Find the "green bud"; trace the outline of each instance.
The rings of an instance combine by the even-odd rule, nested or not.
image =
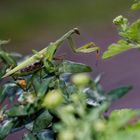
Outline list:
[[[105,122],[101,120],[97,120],[94,124],[94,130],[98,131],[99,132],[103,132],[106,128]]]
[[[63,130],[63,131],[59,133],[58,138],[58,140],[74,140],[74,133],[72,131],[68,130]]]
[[[75,85],[80,86],[86,86],[88,83],[89,85],[90,79],[89,75],[81,73],[82,74],[77,74],[72,77],[72,81]]]
[[[43,106],[49,109],[53,109],[57,107],[61,104],[62,104],[63,100],[63,98],[62,94],[60,90],[51,90],[53,91],[49,91],[45,97],[42,105]]]
[[[127,24],[128,23],[128,19],[123,17],[122,15],[118,16],[113,20],[113,22],[116,26],[117,25]]]
[[[73,113],[75,110],[74,106],[73,106],[69,104],[69,105],[63,107],[63,111],[67,112],[68,113]]]

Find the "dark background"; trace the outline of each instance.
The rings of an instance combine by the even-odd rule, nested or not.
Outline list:
[[[109,44],[118,40],[119,39],[116,28],[112,23],[112,20],[117,16],[121,14],[129,18],[130,22],[134,20],[139,17],[139,12],[134,12],[130,11],[130,7],[133,1],[131,0],[72,0],[68,1],[64,0],[26,0],[22,1],[16,0],[0,0],[0,39],[9,39],[12,41],[5,47],[9,51],[15,51],[19,52],[23,54],[30,54],[32,49],[39,50],[46,46],[49,42],[54,41],[70,29],[74,27],[78,27],[81,32],[81,36],[75,36],[77,46],[81,46],[81,45],[91,41],[94,41],[97,45],[101,47],[102,52],[106,50]],[[139,61],[140,57],[140,52],[136,50],[132,50],[119,55],[108,60],[100,60],[96,67],[96,59],[95,54],[73,54],[65,43],[58,51],[59,55],[60,54],[66,53],[66,58],[72,60],[79,62],[85,63],[89,65],[93,68],[93,72],[91,74],[94,79],[99,73],[104,73],[102,80],[102,84],[107,91],[113,88],[124,85],[133,85],[134,89],[127,95],[120,100],[116,102],[112,105],[111,109],[122,108],[140,108],[140,73],[139,75],[140,67]],[[20,140],[21,135],[24,131],[14,134],[10,135],[6,140]]]

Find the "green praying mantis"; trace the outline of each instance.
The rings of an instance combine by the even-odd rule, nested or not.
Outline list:
[[[78,29],[79,28],[75,28],[69,31],[56,41],[54,42],[52,42],[46,47],[40,51],[39,52],[35,52],[35,54],[15,67],[12,69],[7,71],[5,75],[2,78],[16,74],[16,72],[17,72],[29,66],[30,65],[31,65],[39,60],[43,60],[41,59],[45,58],[49,61],[53,61],[52,60],[56,51],[61,45],[65,40],[68,40],[68,42],[71,48],[74,53],[86,53],[95,52],[95,51],[99,52],[100,48],[96,46],[93,42],[91,42],[79,48],[76,48],[72,39],[72,35],[75,34],[81,35],[80,34],[80,33]]]

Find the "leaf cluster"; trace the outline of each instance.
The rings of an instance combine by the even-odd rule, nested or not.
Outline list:
[[[4,139],[11,133],[13,133],[22,129],[25,129],[29,132],[23,135],[23,140],[42,140],[46,139],[53,140],[57,138],[63,140],[63,133],[66,135],[70,131],[72,131],[73,139],[84,139],[82,138],[91,139],[94,137],[98,137],[98,132],[96,136],[90,127],[91,123],[94,127],[94,122],[100,121],[106,121],[105,117],[100,118],[103,114],[108,108],[110,103],[126,94],[127,92],[133,88],[131,86],[127,86],[114,89],[107,93],[105,92],[100,84],[101,74],[93,81],[88,75],[82,74],[78,74],[76,73],[90,72],[91,68],[84,64],[79,63],[66,60],[58,60],[48,61],[46,58],[45,60],[38,70],[31,73],[26,72],[26,75],[22,75],[22,70],[20,75],[18,74],[12,75],[12,79],[4,84],[1,88],[0,99],[0,104],[4,103],[6,99],[9,99],[10,106],[3,105],[0,110],[0,139]],[[60,99],[53,91],[50,95],[51,90],[57,92],[58,90],[60,91],[63,99],[60,103]],[[45,100],[49,94],[49,102]],[[8,58],[14,60],[14,57]],[[6,65],[8,63],[3,63]]]
[[[71,36],[74,33],[80,34],[79,33],[76,27],[55,42],[50,44],[46,50],[46,48],[39,52],[34,51],[35,55],[24,61],[18,66],[18,61],[21,56],[20,54],[15,54],[8,53],[2,48],[4,44],[8,43],[8,41],[0,41],[0,65],[1,69],[0,74],[1,81],[0,94],[0,140],[4,139],[9,135],[22,129],[26,129],[26,133],[22,137],[23,140],[56,140],[54,139],[63,140],[110,140],[110,138],[113,140],[139,140],[140,136],[139,132],[140,128],[140,123],[137,117],[140,115],[140,111],[138,110],[125,109],[112,111],[111,115],[107,113],[111,103],[127,94],[132,88],[132,86],[123,86],[107,91],[104,90],[100,83],[101,75],[97,76],[94,80],[88,75],[84,74],[92,71],[91,67],[84,64],[55,57],[55,53],[59,45],[66,39],[68,39],[70,45],[74,46]],[[140,19],[130,24],[127,19],[122,16],[119,16],[114,19],[113,23],[118,26],[118,29],[121,39],[116,43],[111,44],[108,49],[103,55],[103,59],[109,58],[130,49],[134,48],[139,49],[140,47]],[[87,53],[100,50],[94,43],[89,43],[79,48],[72,47],[74,52]],[[136,10],[139,6],[139,1],[135,1],[138,2],[131,7]],[[5,76],[10,76],[9,78],[2,80]],[[6,101],[10,101],[7,105]]]
[[[108,50],[104,52],[102,57],[103,59],[107,59],[119,54],[128,50],[133,49],[138,49],[139,51],[140,45],[140,19],[137,20],[130,24],[127,18],[126,18],[121,15],[119,16],[117,16],[113,21],[113,22],[118,28],[118,33],[121,38],[117,43],[112,43],[114,44],[109,45]],[[135,0],[136,4],[135,2],[131,7],[132,10],[139,9],[140,7],[140,2],[139,0]]]

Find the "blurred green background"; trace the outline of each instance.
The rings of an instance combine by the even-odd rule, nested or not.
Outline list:
[[[129,11],[129,8],[132,3],[132,0],[68,0],[23,0],[25,1],[17,0],[0,0],[0,39],[11,39],[11,43],[9,45],[11,50],[17,50],[23,53],[27,53],[29,50],[41,47],[51,41],[55,40],[61,35],[68,30],[74,27],[78,27],[84,32],[91,35],[95,32],[99,32],[102,30],[106,32],[109,30],[112,25],[112,19],[119,14],[123,14],[127,15],[127,11]],[[106,30],[106,28],[110,28]]]

